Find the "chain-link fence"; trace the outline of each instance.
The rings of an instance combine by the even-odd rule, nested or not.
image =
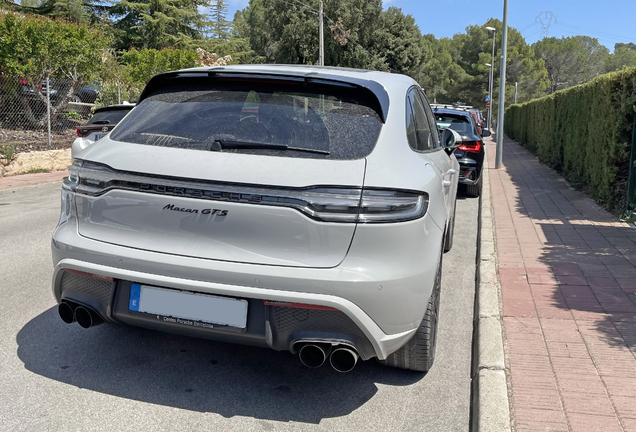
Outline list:
[[[73,85],[71,80],[51,78],[48,83],[45,81],[33,84],[21,78],[0,76],[0,145],[26,146],[31,149],[49,149],[67,147],[73,140],[77,127],[83,124],[90,116],[91,110],[98,96],[99,86],[95,84],[85,86]]]

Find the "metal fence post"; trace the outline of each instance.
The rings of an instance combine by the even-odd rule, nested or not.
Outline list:
[[[630,214],[631,217],[636,217],[636,213],[634,203],[634,192],[636,180],[636,113],[635,113],[634,117],[634,121],[632,133],[631,150],[629,162],[629,174],[628,178],[627,201],[627,210]]]
[[[48,145],[50,149],[51,143],[51,129],[50,100],[50,96],[51,92],[50,85],[50,79],[48,73],[47,76],[46,80],[47,102],[47,115],[48,137]]]
[[[120,84],[117,84],[118,96],[118,104],[121,104],[121,97]]]

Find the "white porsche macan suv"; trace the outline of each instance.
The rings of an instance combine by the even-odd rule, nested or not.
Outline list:
[[[357,361],[376,358],[387,365],[426,372],[434,360],[442,255],[452,244],[458,165],[452,151],[462,140],[450,129],[439,131],[423,90],[409,76],[352,69],[303,66],[249,65],[190,69],[158,75],[150,80],[132,112],[106,137],[76,154],[62,189],[62,214],[51,243],[54,265],[53,290],[62,320],[88,328],[103,322],[125,324],[187,335],[298,352],[304,365],[314,368],[328,362],[341,373],[353,369]]]

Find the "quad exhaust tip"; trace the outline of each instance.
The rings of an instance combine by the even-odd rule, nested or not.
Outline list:
[[[75,319],[81,327],[87,329],[103,323],[102,318],[96,313],[90,309],[80,306],[75,309]]]
[[[335,371],[343,373],[350,372],[356,365],[359,357],[354,348],[346,347],[340,347],[333,350],[331,345],[327,343],[304,343],[299,351],[299,357],[302,364],[307,367],[312,368],[317,368],[323,365],[328,360]]]
[[[353,350],[349,348],[338,348],[333,351],[330,357],[330,363],[333,368],[337,371],[343,373],[350,372],[355,366],[357,362],[358,358],[357,353]]]
[[[75,313],[73,305],[66,302],[63,302],[58,305],[58,313],[60,317],[65,323],[70,324],[75,322]]]
[[[58,313],[60,317],[65,323],[70,324],[77,321],[80,326],[87,329],[103,323],[103,319],[94,311],[90,308],[78,305],[74,303],[66,301],[62,301],[58,306]]]
[[[307,367],[312,368],[317,368],[323,365],[326,361],[331,350],[331,347],[328,345],[323,346],[316,344],[306,344],[302,346],[299,352],[299,356],[301,363]]]

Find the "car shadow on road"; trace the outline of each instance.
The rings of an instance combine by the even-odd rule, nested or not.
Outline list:
[[[259,419],[300,422],[317,424],[324,418],[344,416],[361,407],[377,393],[379,384],[402,386],[414,384],[423,378],[424,374],[386,368],[373,361],[361,362],[351,373],[339,374],[326,365],[318,369],[309,369],[301,365],[297,357],[289,353],[173,335],[139,328],[114,325],[104,325],[85,330],[76,324],[66,325],[59,319],[56,308],[50,308],[30,321],[17,334],[18,355],[27,370],[45,377],[78,387],[123,398],[200,412],[214,412],[226,417],[247,416]]]

